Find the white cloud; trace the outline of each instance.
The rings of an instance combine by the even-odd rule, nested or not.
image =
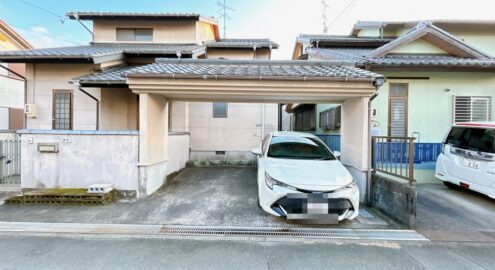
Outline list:
[[[36,26],[29,29],[18,28],[14,27],[17,32],[21,34],[26,40],[36,48],[42,48],[57,47],[74,45],[74,44],[63,40],[63,38],[59,38],[55,35],[51,35],[47,29],[40,26]]]
[[[35,26],[31,28],[31,32],[32,31],[36,33],[43,34],[48,32],[47,29],[41,26]]]

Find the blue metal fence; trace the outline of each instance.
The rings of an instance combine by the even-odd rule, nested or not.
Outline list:
[[[340,135],[330,135],[316,134],[316,136],[320,138],[332,151],[341,151],[340,142]]]
[[[432,162],[436,162],[437,158],[441,151],[442,145],[441,143],[417,143],[417,141],[414,145],[414,162],[417,163]],[[316,134],[331,150],[336,151],[341,151],[340,135],[330,135]],[[387,153],[394,152],[401,153],[401,147],[406,148],[406,146],[404,143],[402,146],[397,143],[378,143],[377,148],[377,155],[381,153]],[[403,155],[403,160],[408,160],[407,151],[402,151]]]

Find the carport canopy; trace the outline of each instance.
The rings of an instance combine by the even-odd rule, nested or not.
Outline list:
[[[358,183],[363,199],[366,191],[370,166],[368,106],[370,98],[376,94],[378,87],[382,85],[385,79],[382,75],[354,67],[341,62],[323,61],[262,61],[258,60],[242,61],[233,60],[159,59],[155,63],[130,69],[123,74],[130,89],[139,96],[139,118],[140,124],[139,161],[144,179],[152,179],[158,170],[152,168],[157,164],[166,163],[168,155],[174,155],[167,152],[168,116],[168,102],[172,100],[183,101],[212,101],[266,103],[342,103],[342,117],[341,140],[342,160]]]

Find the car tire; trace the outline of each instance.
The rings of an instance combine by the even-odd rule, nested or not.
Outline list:
[[[444,185],[451,189],[460,189],[460,186],[457,185],[447,181],[443,181]]]

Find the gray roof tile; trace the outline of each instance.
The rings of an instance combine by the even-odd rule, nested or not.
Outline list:
[[[357,64],[364,64],[386,66],[413,66],[464,67],[495,67],[495,59],[484,59],[466,58],[447,55],[428,54],[424,55],[418,54],[392,54],[381,57],[370,57],[369,55],[374,49],[352,48],[334,48],[328,49],[312,48],[307,50],[308,54],[319,59],[332,60],[344,60],[353,61]]]
[[[6,61],[14,59],[41,59],[46,58],[69,59],[93,59],[98,57],[122,54],[175,54],[179,52],[182,54],[191,54],[195,51],[205,47],[194,44],[136,44],[114,43],[93,43],[93,44],[82,46],[78,46],[54,48],[8,51],[0,51],[0,61],[2,60]]]
[[[169,20],[209,20],[213,22],[217,22],[213,18],[207,17],[200,14],[194,13],[182,13],[160,12],[110,12],[82,11],[80,12],[75,11],[66,13],[66,17],[70,19],[89,20],[93,20],[98,19],[103,20]]]
[[[89,74],[82,76],[74,78],[76,80],[82,85],[104,85],[127,84],[124,75],[125,71],[126,72],[136,67],[130,67],[127,66],[123,67],[114,68],[95,73]]]
[[[276,43],[275,43],[268,39],[221,39],[221,40],[214,42],[208,43],[207,46],[209,48],[251,48],[255,47],[260,48],[272,48],[276,49],[280,46]]]
[[[283,79],[283,78],[296,80],[317,79],[368,79],[372,80],[379,77],[383,77],[382,75],[350,66],[344,66],[328,61],[263,61],[257,60],[246,61],[224,60],[179,60],[165,59],[153,64],[137,67],[126,72],[127,76],[134,77],[177,77],[226,78],[236,78]]]

